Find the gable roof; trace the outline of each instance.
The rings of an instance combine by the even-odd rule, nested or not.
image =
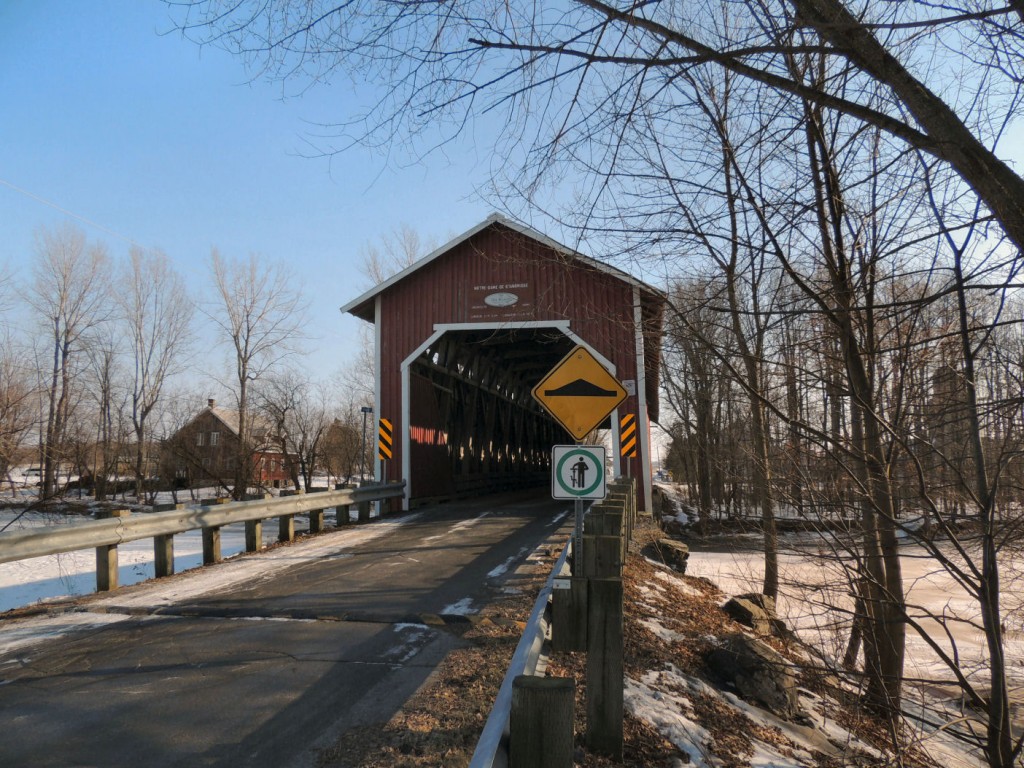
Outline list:
[[[341,312],[351,314],[368,322],[374,322],[374,300],[377,296],[484,230],[495,225],[502,226],[543,244],[570,260],[578,262],[636,287],[658,300],[664,300],[665,293],[623,271],[571,249],[534,230],[494,212],[482,222],[433,251],[391,277],[339,308]]]
[[[214,405],[206,407],[188,421],[181,431],[193,424],[205,414],[210,414],[225,426],[235,436],[239,436],[239,415],[237,410]],[[249,417],[251,421],[252,437],[256,439],[261,439],[271,432],[271,425],[264,419],[250,412]]]

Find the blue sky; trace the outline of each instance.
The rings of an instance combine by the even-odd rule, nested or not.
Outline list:
[[[360,247],[405,223],[438,243],[475,225],[492,211],[474,195],[474,186],[486,183],[488,165],[467,137],[463,144],[416,164],[396,154],[386,158],[358,147],[328,160],[303,157],[316,124],[345,119],[361,106],[350,85],[339,83],[284,100],[280,86],[250,81],[241,61],[213,48],[202,49],[173,32],[166,5],[156,0],[3,0],[0,4],[0,260],[21,275],[31,257],[36,228],[57,225],[69,216],[33,197],[41,198],[80,218],[74,220],[91,239],[105,242],[114,256],[124,256],[131,242],[165,250],[197,293],[204,289],[211,247],[240,258],[253,251],[296,268],[312,304],[311,334],[320,339],[322,375],[338,368],[348,357],[359,322],[343,318],[336,309],[368,286],[358,271]]]

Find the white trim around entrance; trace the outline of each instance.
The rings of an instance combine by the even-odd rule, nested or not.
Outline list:
[[[410,430],[409,425],[411,406],[411,389],[410,368],[412,363],[436,341],[447,332],[474,330],[517,330],[549,328],[558,330],[575,343],[586,348],[614,375],[617,367],[587,342],[571,330],[571,321],[565,320],[556,321],[531,321],[496,323],[469,323],[435,324],[433,333],[406,358],[400,364],[401,380],[401,430],[402,476],[407,482],[403,499],[403,509],[408,510],[412,491],[411,484]],[[613,445],[618,445],[618,409],[612,413]],[[380,378],[378,369],[378,383]]]

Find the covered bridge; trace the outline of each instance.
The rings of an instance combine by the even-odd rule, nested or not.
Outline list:
[[[377,480],[408,480],[403,507],[422,501],[550,483],[550,446],[576,441],[533,400],[531,389],[576,345],[583,345],[622,382],[629,396],[602,426],[612,431],[613,474],[638,477],[642,509],[651,497],[650,420],[657,420],[663,293],[621,271],[569,249],[536,232],[495,214],[340,309],[375,325],[376,415],[390,421],[393,429],[392,459],[377,463]],[[635,414],[639,433],[637,458],[621,459],[618,448],[620,417]]]

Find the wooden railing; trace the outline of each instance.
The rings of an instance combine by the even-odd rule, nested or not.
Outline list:
[[[246,551],[256,551],[262,547],[262,522],[269,518],[279,518],[279,540],[294,539],[294,514],[309,513],[311,532],[323,529],[325,510],[335,508],[338,526],[348,524],[351,506],[358,507],[360,523],[370,520],[372,502],[403,497],[405,482],[350,489],[295,494],[276,498],[268,497],[238,502],[209,501],[197,507],[170,505],[160,511],[131,515],[128,510],[107,510],[103,518],[55,527],[0,532],[0,563],[95,548],[97,559],[97,591],[111,590],[118,586],[117,545],[150,537],[154,540],[155,576],[165,576],[174,573],[173,535],[199,529],[203,531],[203,564],[220,561],[220,528],[235,523],[246,523]]]

